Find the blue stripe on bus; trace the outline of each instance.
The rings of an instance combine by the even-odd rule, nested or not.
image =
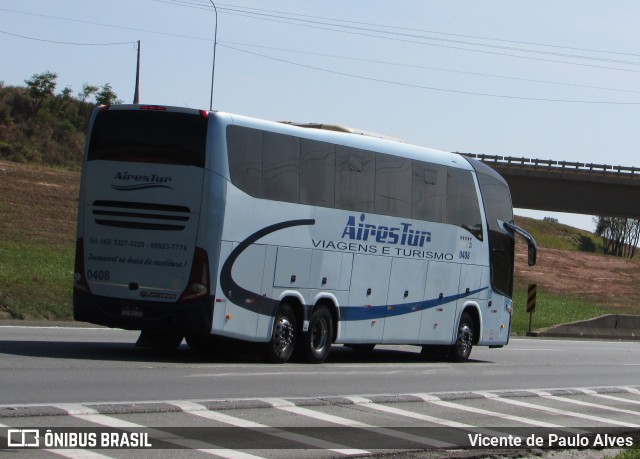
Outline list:
[[[488,287],[484,287],[469,292],[416,302],[404,304],[376,306],[371,305],[345,306],[340,306],[340,321],[368,320],[379,319],[402,315],[420,311],[447,304],[476,294],[484,290],[488,289]]]
[[[302,219],[279,223],[266,227],[250,236],[235,247],[225,261],[220,274],[220,287],[230,302],[242,308],[261,315],[274,316],[279,301],[245,289],[238,285],[233,279],[231,274],[233,266],[238,257],[253,243],[271,233],[287,228],[298,226],[315,225],[315,219]],[[447,304],[476,294],[489,288],[483,287],[475,290],[445,297],[425,300],[417,302],[404,304],[375,306],[371,305],[343,306],[339,307],[341,321],[370,320],[403,315]]]

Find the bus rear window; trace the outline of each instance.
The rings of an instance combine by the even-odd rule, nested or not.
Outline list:
[[[207,126],[207,118],[196,114],[170,112],[169,111],[105,110],[97,115],[91,134],[88,156],[88,160],[104,160],[174,164],[204,167],[205,161]]]

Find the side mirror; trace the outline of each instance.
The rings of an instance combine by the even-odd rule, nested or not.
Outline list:
[[[531,266],[535,265],[537,260],[537,245],[535,239],[528,232],[523,229],[512,223],[502,222],[503,226],[512,231],[520,235],[524,238],[527,243],[528,247],[528,265]]]

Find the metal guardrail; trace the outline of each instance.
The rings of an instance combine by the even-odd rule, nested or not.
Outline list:
[[[640,168],[635,167],[617,166],[602,164],[584,163],[516,157],[466,153],[458,153],[479,160],[486,163],[508,168],[512,167],[524,169],[545,170],[552,172],[561,172],[565,171],[570,172],[584,173],[592,175],[605,175],[619,177],[626,177],[634,179],[640,179]]]

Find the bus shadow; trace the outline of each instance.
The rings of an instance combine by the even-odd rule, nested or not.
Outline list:
[[[413,348],[407,347],[402,349],[388,348],[382,345],[369,352],[362,352],[356,351],[345,346],[333,346],[330,354],[326,362],[340,364],[373,363],[412,363],[416,364],[435,363],[453,363],[445,358],[441,358],[429,357],[421,355],[419,345]],[[492,363],[488,361],[478,360],[470,358],[467,362],[474,363]]]
[[[8,340],[0,341],[0,354],[38,358],[98,361],[110,361],[187,364],[200,363],[268,363],[264,346],[247,343],[220,343],[209,349],[195,351],[183,343],[176,350],[160,352],[150,348],[135,347],[134,343],[110,342],[48,341]],[[325,363],[330,364],[365,364],[394,363],[401,364],[448,363],[445,359],[427,359],[417,351],[379,347],[368,353],[358,352],[343,346],[337,345],[332,347],[331,353]],[[304,363],[303,360],[293,358],[291,364]],[[486,361],[470,359],[469,362],[478,363],[491,363]]]

